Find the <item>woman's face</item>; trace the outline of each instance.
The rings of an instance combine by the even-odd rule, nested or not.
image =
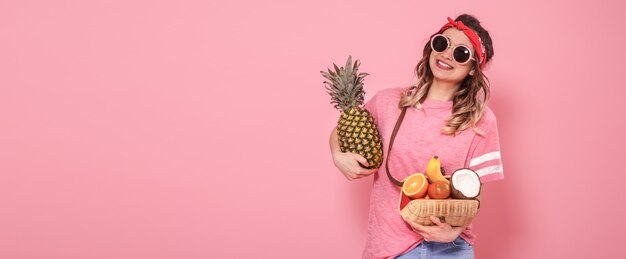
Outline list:
[[[471,50],[473,59],[477,58],[474,56],[475,51],[468,37],[459,29],[452,27],[445,30],[442,34],[446,36],[450,41],[450,47],[441,53],[431,50],[429,62],[430,67],[433,73],[434,78],[441,81],[450,82],[456,84],[460,83],[470,72],[475,60],[471,60],[464,64],[460,64],[455,61],[453,57],[453,51],[454,47],[461,45],[465,46]]]

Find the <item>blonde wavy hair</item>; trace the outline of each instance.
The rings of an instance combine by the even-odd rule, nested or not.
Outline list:
[[[453,97],[453,104],[452,113],[450,117],[446,122],[442,132],[447,135],[457,135],[466,129],[471,128],[480,135],[485,134],[476,126],[481,118],[486,107],[486,103],[490,96],[489,81],[487,77],[483,72],[477,60],[473,62],[474,75],[469,75],[462,81],[458,90]],[[425,46],[423,52],[423,56],[416,66],[415,70],[418,80],[417,84],[410,86],[402,92],[401,98],[399,102],[399,108],[410,107],[414,107],[422,111],[424,110],[421,104],[426,98],[434,77],[431,69],[429,65],[429,61],[432,50],[429,40]],[[487,32],[481,27],[477,34],[482,38],[485,43],[487,51],[487,63],[493,55],[493,49],[491,44],[491,40]],[[468,16],[477,22],[475,18],[465,14],[458,17],[457,21],[461,19],[467,26],[470,21],[466,22],[463,18]],[[480,35],[483,30],[486,35],[486,37]]]

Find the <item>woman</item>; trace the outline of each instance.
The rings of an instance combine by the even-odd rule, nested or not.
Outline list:
[[[448,174],[459,168],[471,168],[479,174],[482,183],[502,179],[503,175],[496,119],[493,113],[486,105],[489,94],[489,83],[482,70],[493,56],[492,42],[488,33],[474,16],[463,14],[454,20],[450,19],[437,33],[433,34],[423,50],[423,56],[416,66],[418,82],[415,86],[382,90],[364,105],[374,117],[386,148],[389,144],[389,140],[402,108],[408,107],[401,126],[396,135],[391,154],[385,151],[384,160],[391,158],[388,165],[390,174],[398,180],[416,172],[423,172],[430,158],[437,154]],[[472,245],[475,239],[471,225],[454,228],[432,216],[433,226],[423,226],[403,220],[398,211],[400,188],[392,183],[385,168],[381,166],[383,174],[375,174],[371,196],[367,240],[363,258],[449,258],[474,258],[474,253]],[[354,153],[342,153],[339,146],[336,128],[330,135],[330,145],[335,165],[350,181],[374,174],[378,169],[367,170],[359,166],[359,162],[367,166],[366,159]]]

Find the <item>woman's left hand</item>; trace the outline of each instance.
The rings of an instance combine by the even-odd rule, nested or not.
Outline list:
[[[441,221],[438,217],[431,216],[431,221],[436,225],[428,226],[424,226],[413,222],[408,220],[405,220],[411,227],[414,231],[424,237],[424,240],[428,241],[439,242],[451,242],[455,240],[466,227],[453,227],[450,225]]]

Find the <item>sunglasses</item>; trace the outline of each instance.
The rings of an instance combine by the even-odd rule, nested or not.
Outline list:
[[[456,62],[460,64],[465,64],[471,60],[475,60],[473,59],[471,50],[467,47],[463,45],[458,45],[453,48],[453,57]],[[450,41],[445,35],[441,34],[437,34],[432,37],[430,42],[431,44],[431,48],[436,52],[440,53],[445,51],[452,46],[450,46]]]

